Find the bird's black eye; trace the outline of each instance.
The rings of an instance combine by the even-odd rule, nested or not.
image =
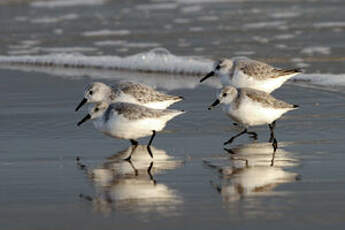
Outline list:
[[[90,89],[89,94],[92,95],[93,93],[92,89],[91,91]]]
[[[219,70],[221,68],[219,64],[215,67],[215,70]]]
[[[95,108],[95,112],[99,111],[99,108]]]
[[[227,93],[223,93],[223,95],[221,96],[226,97],[227,95]]]

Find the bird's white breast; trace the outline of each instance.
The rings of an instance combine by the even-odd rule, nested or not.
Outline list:
[[[112,116],[106,121],[103,119],[98,119],[94,121],[95,127],[106,135],[122,139],[135,139],[151,135],[153,130],[160,131],[164,128],[166,124],[166,120],[157,118],[148,118],[132,120],[128,119],[122,115],[118,115],[117,114]]]
[[[263,91],[267,93],[270,93],[281,86],[283,83],[293,76],[297,74],[298,73],[296,73],[289,75],[274,78],[260,79],[253,77],[243,73],[242,71],[236,71],[232,79],[228,78],[228,84],[232,85],[237,88],[250,88]]]
[[[270,124],[274,121],[278,119],[281,115],[287,111],[286,109],[277,109],[270,107],[266,107],[261,104],[250,99],[246,97],[242,99],[238,108],[233,104],[225,106],[225,112],[233,119],[237,122],[239,122],[245,126],[254,126],[259,125]]]

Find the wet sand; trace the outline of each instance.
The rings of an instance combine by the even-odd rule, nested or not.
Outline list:
[[[239,131],[219,109],[207,112],[207,107],[215,97],[216,88],[201,85],[193,89],[179,89],[168,92],[186,97],[184,102],[175,104],[172,108],[183,109],[189,112],[169,122],[165,132],[158,134],[153,144],[155,149],[153,153],[167,158],[154,159],[151,179],[146,169],[151,165],[149,160],[133,162],[139,173],[135,175],[132,166],[108,158],[129,147],[129,142],[106,137],[96,131],[91,122],[77,128],[76,123],[86,112],[86,108],[77,113],[73,111],[81,98],[82,92],[89,80],[66,80],[42,73],[7,70],[1,69],[0,87],[3,100],[1,114],[1,131],[0,178],[2,182],[0,194],[1,229],[111,229],[115,228],[132,229],[176,229],[191,226],[199,229],[230,228],[290,229],[292,224],[296,228],[321,229],[327,226],[336,229],[344,228],[344,176],[343,163],[345,159],[343,151],[344,123],[344,95],[316,89],[310,89],[288,84],[274,92],[275,97],[300,105],[300,109],[289,113],[277,123],[276,135],[280,146],[272,165],[272,148],[267,143],[268,127],[255,127],[260,137],[256,143],[244,136],[237,140],[230,146],[236,154],[230,154],[223,149],[223,142]],[[82,170],[74,160],[78,155],[87,167]],[[142,138],[139,143],[145,144],[149,138]],[[248,160],[248,168],[244,163],[243,159]],[[146,155],[144,150],[139,155]]]

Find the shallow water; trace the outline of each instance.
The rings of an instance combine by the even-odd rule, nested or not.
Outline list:
[[[344,125],[343,60],[343,5],[341,1],[292,1],[274,2],[266,1],[188,1],[188,5],[177,1],[133,1],[126,3],[115,1],[87,1],[93,7],[79,4],[49,8],[45,3],[24,2],[0,5],[0,32],[9,36],[1,36],[0,56],[53,54],[70,51],[92,56],[103,55],[124,56],[145,52],[159,44],[178,56],[194,56],[206,58],[241,55],[269,61],[279,66],[293,66],[307,64],[306,71],[310,78],[316,74],[327,80],[324,84],[297,81],[288,83],[273,93],[275,97],[300,105],[300,109],[290,112],[278,122],[276,132],[280,147],[274,156],[268,143],[268,127],[254,127],[260,138],[255,143],[244,135],[230,146],[235,155],[223,149],[223,143],[239,131],[219,109],[208,111],[207,106],[214,101],[219,82],[211,79],[200,86],[198,76],[132,72],[90,68],[68,68],[51,66],[2,64],[0,71],[0,91],[2,95],[0,153],[0,229],[111,229],[115,228],[128,229],[228,228],[253,229],[293,228],[305,229],[344,228],[345,187],[344,166]],[[165,131],[158,134],[153,143],[154,160],[150,176],[147,170],[151,163],[144,147],[137,150],[139,159],[133,161],[133,165],[114,159],[116,154],[128,151],[129,142],[106,137],[96,131],[90,122],[80,127],[75,126],[88,109],[75,113],[74,109],[80,100],[85,86],[96,78],[111,84],[123,79],[139,81],[187,98],[171,107],[188,111],[169,123]],[[75,160],[78,155],[85,167],[81,169]],[[336,87],[329,78],[337,77]],[[142,138],[139,143],[145,144],[149,138]],[[296,56],[303,59],[294,62]]]
[[[165,132],[159,134],[154,141],[154,155],[168,154],[169,159],[154,159],[152,175],[155,185],[146,170],[151,163],[133,162],[140,174],[136,177],[133,168],[123,162],[118,163],[107,158],[127,148],[130,143],[105,137],[94,129],[90,123],[77,129],[76,123],[86,111],[75,113],[73,109],[79,101],[82,89],[88,81],[52,78],[45,74],[2,70],[1,92],[9,98],[4,104],[1,113],[2,126],[0,179],[5,182],[1,188],[0,209],[3,229],[52,228],[56,227],[70,229],[77,227],[92,229],[97,226],[106,229],[116,226],[135,229],[150,228],[158,229],[162,228],[175,229],[189,223],[202,229],[231,226],[254,228],[274,227],[291,228],[281,223],[290,223],[302,227],[335,224],[340,227],[343,223],[344,191],[343,155],[344,117],[341,109],[345,97],[336,93],[286,85],[273,94],[280,98],[285,98],[300,105],[301,109],[290,113],[278,123],[277,132],[280,148],[276,154],[272,168],[272,147],[264,142],[268,137],[268,127],[255,128],[259,135],[258,146],[246,137],[240,138],[233,146],[236,153],[232,155],[223,150],[223,142],[236,133],[237,129],[219,110],[207,111],[207,105],[214,99],[215,88],[201,86],[192,90],[184,89],[170,91],[176,94],[185,96],[187,100],[173,106],[189,110],[186,114],[169,123]],[[119,175],[114,171],[109,171],[109,167],[115,170],[126,170],[127,176],[110,180],[108,175]],[[75,161],[76,156],[81,156],[81,163],[88,166],[82,171]],[[79,198],[79,194],[92,197],[92,201]],[[98,170],[101,175],[98,180],[92,173]],[[242,159],[248,160],[249,167],[245,166]],[[147,138],[139,141],[146,143]],[[225,175],[220,174],[220,168]]]
[[[306,68],[308,72],[339,73],[344,59],[344,47],[343,38],[345,23],[343,15],[344,5],[342,0],[328,1],[260,1],[206,1],[202,0],[184,1],[133,1],[125,3],[121,1],[103,1],[91,0],[87,1],[96,4],[91,6],[81,4],[79,0],[68,1],[57,0],[49,2],[72,2],[76,4],[54,7],[34,1],[25,1],[21,4],[1,4],[0,25],[0,32],[9,36],[2,36],[0,51],[2,55],[30,55],[73,52],[88,55],[113,55],[124,56],[144,51],[157,47],[163,47],[180,56],[205,56],[211,58],[239,56],[250,56],[284,66],[295,65]]]

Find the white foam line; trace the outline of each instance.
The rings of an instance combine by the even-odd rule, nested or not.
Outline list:
[[[86,31],[81,34],[84,36],[90,37],[103,36],[111,36],[115,35],[120,36],[129,35],[131,32],[127,30],[108,30],[104,29],[106,30],[90,31]]]
[[[314,85],[324,86],[337,88],[341,87],[341,88],[345,87],[345,74],[299,74],[294,77],[293,80],[300,81],[308,82]]]
[[[147,52],[141,53],[126,57],[112,56],[87,56],[79,54],[55,54],[35,56],[30,55],[24,56],[0,56],[0,63],[33,65],[44,66],[57,66],[83,68],[88,67],[88,68],[107,69],[116,69],[149,72],[159,72],[177,74],[185,74],[198,75],[210,71],[213,65],[212,61],[208,60],[203,60],[191,57],[181,57],[170,54],[166,49],[161,48],[157,48]]]
[[[18,56],[0,56],[0,62],[3,68],[9,67],[12,68],[16,66],[14,65],[45,67],[68,67],[70,68],[63,68],[67,70],[72,68],[102,70],[127,70],[137,72],[159,73],[163,73],[179,75],[195,75],[202,76],[212,70],[213,66],[213,61],[208,59],[203,59],[196,57],[189,57],[175,56],[165,49],[161,48],[157,48],[147,52],[141,53],[125,57],[113,56],[87,56],[79,54],[56,54],[36,56],[32,55]],[[293,78],[293,81],[299,82],[305,86],[311,85],[322,86],[326,88],[341,89],[345,88],[345,74],[299,74]]]
[[[33,7],[37,7],[41,8],[42,7],[50,8],[61,7],[67,7],[83,5],[87,6],[90,5],[90,6],[97,5],[102,5],[107,1],[105,0],[52,0],[50,1],[36,1],[31,3],[30,5]]]

